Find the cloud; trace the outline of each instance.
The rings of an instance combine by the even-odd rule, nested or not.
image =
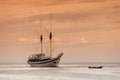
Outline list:
[[[35,38],[28,38],[20,37],[22,38],[18,38],[19,43],[20,42],[33,43],[39,42],[39,40]]]
[[[54,5],[65,4],[74,3],[87,2],[87,3],[90,2],[102,2],[107,0],[43,0],[45,1],[41,0],[19,0],[21,1],[15,0],[0,0],[0,3],[5,3],[18,5],[19,4],[29,4],[33,5],[34,4],[39,5],[37,4],[42,5]]]
[[[65,48],[76,47],[85,47],[98,45],[103,45],[107,43],[102,41],[98,41],[92,42],[94,41],[89,41],[85,40],[85,42],[83,39],[82,41],[78,41],[69,43],[67,42],[66,44],[62,45],[61,46]]]
[[[114,26],[108,25],[110,26],[102,25],[97,25],[93,24],[95,25],[90,26],[92,25],[87,25],[90,27],[83,26],[83,24],[81,28],[81,26],[74,26],[70,28],[66,29],[62,29],[58,32],[61,33],[76,33],[87,32],[100,31],[109,31],[116,30],[120,30],[119,24],[118,26]],[[96,26],[97,26],[97,27],[96,28]]]
[[[73,3],[73,5],[69,5],[64,8],[69,8],[65,10],[67,11],[65,12],[66,11],[60,12],[55,13],[57,12],[55,12],[54,17],[54,21],[57,22],[62,22],[60,23],[69,22],[67,21],[72,22],[81,22],[86,23],[93,20],[93,21],[99,18],[100,19],[104,17],[105,18],[109,17],[112,18],[117,16],[120,12],[118,9],[119,5],[116,4],[112,5],[109,4],[108,6],[108,3],[98,4],[99,5],[94,8],[90,6],[95,6],[91,4],[87,5],[83,5],[83,10],[82,7],[79,5],[77,5]],[[37,10],[35,6],[35,9],[33,6],[33,9],[30,9],[33,10],[33,14],[32,13],[32,10],[31,13],[30,12],[26,13],[26,16],[24,13],[25,16],[21,18],[21,16],[20,15],[16,15],[17,16],[19,16],[15,18],[15,15],[13,17],[8,17],[10,16],[6,17],[10,19],[6,19],[5,21],[0,21],[0,24],[3,25],[9,25],[22,24],[26,24],[26,23],[30,24],[30,23],[38,21],[42,15],[42,19],[44,20],[48,19],[48,14],[41,14],[41,11]],[[36,1],[32,0],[28,1],[29,0],[22,0],[19,2],[31,2],[32,5],[32,2],[50,3],[59,3],[57,4],[64,2],[62,3],[67,2],[65,3],[70,2],[70,3],[74,2],[77,3],[78,1],[82,2],[80,1],[85,2],[92,2],[107,1],[105,0],[73,0],[75,1],[71,0],[51,0],[53,1],[49,0],[45,1],[39,0],[41,1],[37,0],[34,0]],[[60,10],[63,7],[61,6],[59,6],[58,9],[57,8],[56,6],[55,4],[54,7],[56,7],[55,11],[56,10],[56,11],[60,11],[59,8]],[[16,0],[12,0],[14,2],[18,2]],[[74,11],[74,8],[78,8],[76,9]],[[10,0],[8,0],[8,1],[12,1]],[[28,14],[32,14],[33,15],[31,15]],[[77,7],[72,7],[75,6]],[[70,12],[69,10],[70,8]],[[34,13],[35,11],[35,15]],[[104,5],[106,6],[103,6]]]
[[[120,29],[119,24],[120,26],[120,21],[118,16],[120,16],[119,5],[120,4],[115,2],[114,6],[113,4],[112,6],[109,2],[109,0],[107,3],[103,2],[102,4],[99,4],[95,7],[93,7],[94,5],[90,3],[90,4],[83,5],[83,9],[80,5],[77,5],[73,3],[73,5],[67,5],[65,11],[63,11],[62,10],[63,7],[54,5],[56,8],[55,10],[57,10],[53,16],[54,25],[56,32],[61,33],[66,33],[81,32],[98,31],[107,31],[116,30]],[[38,9],[34,8],[31,8],[31,11],[23,11],[27,14],[21,15],[17,14],[5,17],[7,18],[5,19],[0,21],[0,25],[3,27],[5,27],[0,30],[2,32],[6,30],[9,32],[10,30],[17,33],[19,31],[27,32],[28,27],[30,30],[34,28],[32,27],[39,26],[39,21],[40,17],[42,18],[44,26],[47,26],[48,29],[48,25],[50,22],[50,17],[48,13],[44,13],[45,10],[41,11],[41,13]],[[101,0],[74,0],[76,1],[70,0],[61,0],[63,1],[57,0],[53,0],[53,3],[61,2],[65,3],[70,2],[70,3],[79,1],[86,2],[90,2],[101,1]],[[46,1],[42,1],[40,2],[46,3],[52,3],[52,1],[48,0]],[[44,21],[47,21],[48,19],[48,23],[44,23]],[[28,1],[26,0],[21,0],[26,2]],[[35,2],[39,2],[38,0],[35,0]],[[59,9],[61,10],[60,12],[56,12],[60,10]],[[29,1],[31,2],[34,1],[34,0]],[[103,0],[102,1],[106,1],[107,0]],[[33,10],[33,14],[31,13]],[[48,8],[47,5],[46,8]],[[19,9],[18,12],[20,12]],[[33,15],[30,15],[31,14]]]
[[[88,40],[86,38],[82,37],[80,41],[82,43],[88,43]]]

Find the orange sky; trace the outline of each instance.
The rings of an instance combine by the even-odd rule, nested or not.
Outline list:
[[[49,14],[53,12],[53,24],[54,40],[54,47],[57,51],[53,53],[56,54],[56,52],[64,52],[64,55],[62,59],[62,62],[120,62],[120,17],[119,19],[120,13],[120,1],[118,0],[0,0],[0,63],[12,63],[23,62],[25,63],[27,59],[35,50],[39,41],[38,40],[39,36],[37,35],[36,30],[40,32],[39,28],[40,24],[39,25],[40,16],[42,20],[42,26],[46,27],[49,31],[50,29],[50,18]],[[46,36],[45,39],[46,41]]]

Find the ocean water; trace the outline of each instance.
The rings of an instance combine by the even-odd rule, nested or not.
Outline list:
[[[60,66],[56,68],[48,68],[50,67],[42,68],[35,68],[31,67],[27,64],[1,64],[0,67],[0,80],[120,80],[120,64],[60,64]],[[90,65],[94,66],[93,65],[97,66],[95,65],[100,65],[105,66],[101,69],[89,69],[88,67]]]

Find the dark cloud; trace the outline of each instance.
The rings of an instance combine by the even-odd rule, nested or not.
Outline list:
[[[111,8],[120,9],[120,5],[115,5],[117,6],[114,6]]]

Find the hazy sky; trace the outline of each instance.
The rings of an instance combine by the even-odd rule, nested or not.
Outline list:
[[[65,54],[62,58],[62,62],[120,62],[120,0],[0,0],[0,63],[13,63],[26,62],[28,57],[32,54],[33,54],[39,42],[38,37],[39,39],[39,37],[36,32],[37,29],[40,33],[41,31],[39,20],[42,19],[42,26],[46,27],[47,30],[50,31],[50,13],[53,13],[53,25],[54,41],[53,45],[55,50],[54,54],[59,54],[57,53],[62,52]],[[44,33],[46,37],[49,34],[45,33]],[[45,40],[47,39],[45,36]]]

